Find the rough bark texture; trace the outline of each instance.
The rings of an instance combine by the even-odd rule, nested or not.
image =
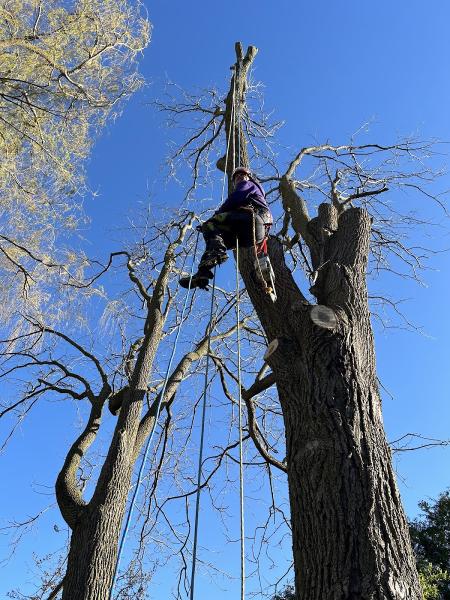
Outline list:
[[[136,389],[128,404],[123,407],[110,449],[102,470],[97,488],[92,499],[85,507],[76,523],[72,524],[72,533],[68,563],[64,584],[63,599],[78,600],[106,600],[109,596],[117,555],[118,538],[124,514],[134,462],[133,449],[144,396],[144,392]]]
[[[375,358],[365,282],[365,260],[367,256],[370,222],[368,215],[360,209],[350,209],[341,216],[338,230],[329,241],[330,256],[334,257],[323,270],[317,283],[323,303],[333,308],[339,316],[339,326],[334,332],[314,326],[309,316],[310,307],[297,287],[285,265],[280,244],[274,240],[270,243],[270,253],[276,274],[277,301],[274,306],[262,293],[255,279],[249,260],[241,265],[241,272],[269,340],[279,339],[278,349],[268,360],[275,376],[286,429],[287,460],[297,597],[301,600],[416,600],[422,599],[406,521],[399,497],[383,426],[375,366]]]
[[[366,268],[369,251],[371,217],[361,208],[342,209],[332,202],[320,205],[316,218],[310,218],[305,205],[286,175],[280,182],[283,204],[297,224],[296,230],[308,247],[316,278],[311,290],[319,303],[333,309],[338,317],[338,326],[332,331],[313,325],[310,316],[310,307],[285,264],[281,243],[274,239],[269,242],[269,252],[276,276],[277,301],[274,305],[263,292],[253,265],[253,248],[241,257],[240,271],[269,342],[278,338],[278,349],[267,359],[274,373],[285,424],[287,452],[287,468],[291,510],[297,600],[420,600],[422,596],[411,546],[407,524],[400,500],[383,426],[366,284]],[[243,136],[239,147],[246,146]]]

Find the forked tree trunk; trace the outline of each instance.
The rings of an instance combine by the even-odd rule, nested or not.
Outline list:
[[[70,449],[56,483],[56,495],[62,515],[72,530],[71,542],[63,588],[62,600],[108,600],[117,558],[118,542],[134,465],[140,450],[156,419],[155,402],[142,418],[142,408],[155,356],[162,337],[165,315],[162,309],[171,270],[175,261],[174,249],[183,239],[189,225],[185,223],[180,229],[179,238],[167,246],[164,262],[151,297],[142,292],[147,304],[147,314],[143,337],[136,348],[137,356],[130,378],[130,383],[124,390],[122,405],[112,439],[92,497],[88,503],[84,502],[77,480],[77,472],[81,459],[95,438],[100,424],[102,408],[111,390],[103,371],[102,377],[104,385],[100,396],[91,399],[92,407],[90,418],[85,429]],[[140,283],[140,291],[145,289],[136,277],[133,264],[128,261],[131,281]]]
[[[252,300],[269,340],[278,339],[278,348],[267,360],[274,371],[286,429],[287,460],[297,600],[418,600],[422,598],[406,520],[399,497],[383,426],[375,365],[375,357],[365,281],[371,220],[363,209],[349,209],[343,213],[323,248],[326,260],[313,291],[321,302],[334,309],[339,322],[333,330],[323,329],[312,323],[309,306],[285,265],[281,245],[273,239],[269,245],[276,276],[277,301],[274,305],[255,282],[251,252],[240,268]],[[320,212],[330,212],[330,205],[322,206]]]
[[[156,397],[148,410],[141,415],[155,356],[162,338],[163,328],[167,314],[166,293],[170,274],[175,262],[175,249],[183,240],[191,222],[183,219],[179,225],[179,237],[167,246],[163,265],[150,297],[146,295],[145,288],[135,275],[132,263],[129,268],[132,281],[137,284],[147,302],[147,316],[144,328],[144,336],[134,346],[137,357],[130,374],[129,384],[122,389],[120,410],[115,430],[92,497],[88,503],[84,502],[77,480],[77,472],[81,459],[95,439],[100,425],[102,408],[111,392],[106,375],[100,370],[104,384],[101,393],[95,397],[91,394],[91,414],[85,429],[70,449],[56,483],[56,493],[59,507],[64,518],[72,531],[66,574],[63,583],[63,600],[108,600],[117,559],[118,543],[134,466],[138,456],[155,424],[158,410],[166,402],[172,402],[180,383],[186,376],[192,363],[204,357],[208,348],[208,336],[201,339],[192,350],[183,356],[168,378],[164,398]],[[232,334],[232,330],[221,334],[222,338]]]
[[[127,398],[120,414],[112,443],[101,472],[96,490],[90,502],[83,507],[74,518],[69,517],[72,533],[62,596],[63,600],[108,600],[117,558],[118,540],[124,514],[136,454],[135,449],[135,442],[144,393],[137,390]],[[60,499],[60,507],[64,510],[62,504]]]

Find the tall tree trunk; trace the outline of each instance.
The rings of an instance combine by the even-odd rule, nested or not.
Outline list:
[[[83,455],[95,437],[100,421],[96,411],[98,403],[94,403],[93,412],[97,419],[94,423],[92,414],[86,429],[70,450],[56,484],[57,497],[62,514],[72,531],[67,570],[64,580],[62,600],[108,600],[117,558],[118,542],[134,465],[146,436],[139,436],[142,408],[155,356],[161,339],[166,313],[162,310],[171,269],[174,263],[174,248],[183,238],[188,226],[184,225],[180,230],[180,238],[169,245],[165,253],[165,259],[151,298],[135,275],[134,266],[129,262],[129,275],[131,280],[138,285],[147,304],[147,314],[142,342],[132,372],[129,385],[126,389],[116,427],[91,500],[87,504],[83,502],[76,480],[76,471]],[[102,397],[102,405],[107,397]]]
[[[241,264],[241,272],[269,341],[277,339],[278,347],[268,359],[274,373],[285,423],[288,475],[297,599],[305,600],[418,600],[422,598],[406,520],[399,497],[383,426],[375,365],[375,357],[365,279],[371,219],[363,209],[350,209],[342,214],[325,246],[326,262],[313,290],[322,303],[333,308],[338,318],[338,324],[332,331],[315,326],[310,317],[311,307],[301,293],[285,264],[281,244],[274,239],[268,244],[276,276],[277,302],[273,305],[255,281],[252,250]]]
[[[311,291],[319,303],[332,309],[337,317],[337,325],[331,329],[324,329],[314,324],[310,316],[311,306],[298,287],[285,263],[282,245],[276,238],[269,241],[269,252],[276,276],[277,301],[273,304],[264,291],[254,266],[254,249],[243,252],[240,270],[250,297],[269,341],[277,340],[277,347],[267,360],[274,373],[285,424],[288,483],[290,500],[296,589],[297,600],[421,600],[422,596],[406,520],[397,489],[390,453],[383,426],[375,363],[375,355],[366,284],[366,269],[369,252],[371,221],[369,214],[361,208],[343,208],[333,201],[319,206],[317,217],[310,219],[305,204],[286,177],[280,181],[280,191],[284,199],[288,196],[292,217],[298,219],[298,230],[308,247],[316,279]],[[243,166],[248,167],[245,136],[242,132],[239,144]],[[247,69],[256,54],[256,49],[250,47],[244,60]],[[236,87],[243,95],[246,85],[245,81],[238,81]],[[242,48],[236,45],[237,57],[241,62]]]
[[[286,429],[287,459],[296,584],[299,600],[393,600],[421,598],[408,532],[392,469],[390,451],[384,435],[376,383],[358,359],[360,335],[356,327],[343,336],[311,330],[303,350],[304,364],[302,369],[285,367],[293,362],[288,353],[282,352],[272,364],[277,374],[279,398],[282,405]]]
[[[108,600],[117,556],[117,533],[120,529],[123,517],[126,497],[118,499],[114,505],[97,506],[94,510],[89,509],[73,529],[72,534],[66,575],[64,580],[63,599],[74,600]]]

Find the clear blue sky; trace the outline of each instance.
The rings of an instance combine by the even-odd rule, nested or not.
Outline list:
[[[448,32],[450,5],[442,0],[400,2],[341,0],[306,2],[260,0],[256,2],[230,0],[226,3],[161,1],[146,4],[154,28],[152,42],[143,57],[141,68],[150,85],[128,104],[121,119],[110,125],[97,143],[88,167],[90,185],[99,191],[98,199],[86,201],[86,209],[92,220],[91,228],[84,233],[93,254],[104,254],[120,236],[119,228],[138,202],[144,202],[149,195],[156,202],[175,206],[180,200],[174,186],[164,187],[162,165],[172,133],[165,130],[160,119],[148,102],[159,94],[166,77],[188,89],[205,88],[212,84],[224,89],[229,77],[229,67],[234,61],[234,41],[259,47],[254,76],[265,83],[266,109],[275,109],[275,117],[287,123],[280,133],[280,141],[292,150],[279,155],[282,167],[297,149],[314,141],[348,142],[349,137],[362,123],[372,119],[373,142],[391,142],[398,136],[416,133],[421,137],[450,141],[450,39]],[[426,276],[427,288],[386,279],[390,294],[409,299],[404,308],[410,318],[423,327],[424,335],[396,330],[375,330],[379,379],[394,397],[384,396],[384,422],[390,441],[411,431],[435,438],[450,438],[449,369],[449,337],[448,299],[450,291],[449,254],[438,254]],[[64,425],[65,409],[60,403],[51,423],[38,408],[2,458],[2,523],[26,517],[51,500],[52,487],[65,450],[73,439],[73,428]],[[433,449],[402,454],[395,462],[406,513],[411,517],[417,513],[417,502],[424,497],[434,497],[450,484],[448,465],[450,449]],[[46,521],[26,544],[26,553],[18,551],[0,577],[0,598],[20,580],[33,579],[27,568],[31,563],[30,551],[44,552],[47,545],[55,547],[53,520]],[[436,231],[436,246],[450,247],[447,225]],[[207,594],[216,598],[230,597],[214,589]],[[441,183],[443,189],[450,189],[450,179],[446,174]]]

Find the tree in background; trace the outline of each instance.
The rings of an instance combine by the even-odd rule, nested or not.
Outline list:
[[[57,253],[55,243],[61,233],[73,231],[82,216],[81,199],[86,190],[83,165],[97,135],[109,118],[118,115],[125,100],[143,83],[137,72],[137,57],[149,41],[149,23],[142,17],[139,3],[133,4],[125,0],[77,0],[70,2],[55,0],[1,0],[0,5],[0,233],[1,316],[4,322],[10,318],[12,310],[18,310],[21,298],[27,297],[28,303],[37,305],[43,301],[42,286],[34,284],[48,278],[48,266],[63,272],[74,259],[71,252]]]
[[[418,504],[424,514],[409,523],[410,532],[424,594],[426,600],[450,600],[450,490],[442,492],[435,502],[423,500]]]

